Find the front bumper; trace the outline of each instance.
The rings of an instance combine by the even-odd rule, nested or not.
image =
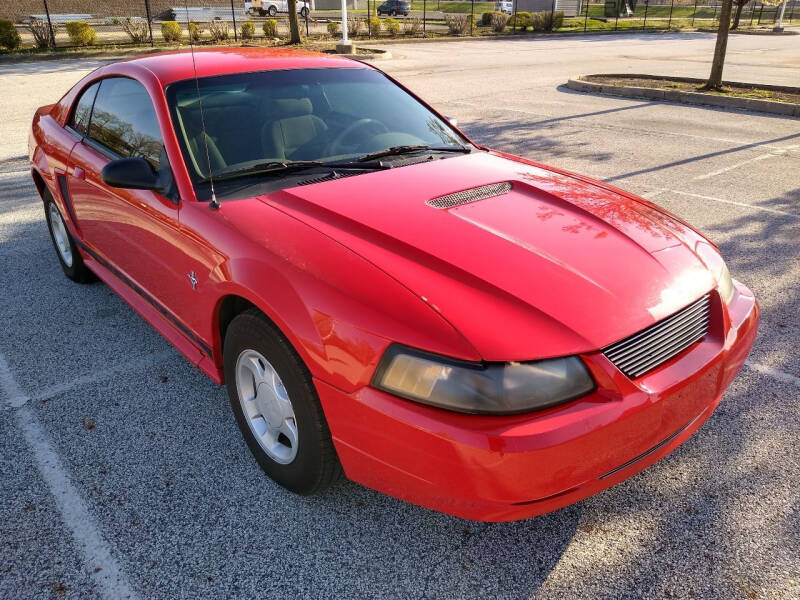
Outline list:
[[[751,291],[737,282],[734,298],[726,311],[716,296],[716,317],[706,338],[655,370],[633,381],[626,377],[599,352],[582,356],[599,385],[597,391],[580,399],[536,413],[512,416],[482,416],[458,414],[410,402],[366,386],[351,395],[320,381],[315,381],[343,469],[351,480],[404,500],[462,518],[484,521],[506,521],[528,518],[569,505],[618,483],[657,461],[689,438],[713,413],[722,395],[746,359],[756,336],[759,309]]]

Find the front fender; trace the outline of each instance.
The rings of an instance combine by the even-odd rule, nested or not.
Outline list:
[[[388,343],[397,342],[468,360],[480,360],[473,347],[438,313],[408,289],[366,260],[336,241],[297,219],[256,199],[224,203],[218,214],[204,206],[194,213],[196,205],[184,207],[206,221],[210,243],[222,258],[212,272],[213,299],[203,327],[210,335],[217,365],[222,365],[222,341],[219,328],[221,307],[229,296],[241,297],[261,310],[284,335],[315,377],[345,391],[353,391],[368,384],[377,363]]]

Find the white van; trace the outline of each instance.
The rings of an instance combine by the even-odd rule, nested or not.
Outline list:
[[[252,16],[268,16],[273,17],[279,12],[288,13],[288,0],[244,0],[245,11]],[[310,2],[307,0],[297,0],[296,5],[297,12],[304,18],[310,12]]]
[[[513,0],[503,0],[495,2],[494,9],[495,12],[502,12],[508,14],[513,14]]]

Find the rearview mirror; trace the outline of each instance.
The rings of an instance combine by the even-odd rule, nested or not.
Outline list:
[[[136,157],[137,158],[125,158],[111,161],[101,170],[101,177],[104,183],[112,187],[130,189],[150,190],[162,193],[166,190],[166,186],[159,174],[155,172],[151,164],[144,159]]]

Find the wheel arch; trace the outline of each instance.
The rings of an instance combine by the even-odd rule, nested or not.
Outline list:
[[[265,312],[248,299],[240,295],[231,293],[220,298],[217,304],[215,322],[217,327],[216,334],[218,337],[218,346],[221,357],[224,347],[224,340],[228,327],[235,317],[251,308],[256,308],[262,312]]]
[[[214,361],[219,368],[223,363],[224,342],[227,329],[237,316],[250,309],[257,309],[286,341],[309,371],[313,374],[317,371],[313,355],[306,346],[310,344],[323,344],[321,339],[306,339],[303,335],[298,336],[294,334],[294,328],[279,317],[276,310],[249,290],[236,288],[227,290],[218,299],[215,305],[213,317],[214,335],[215,339],[213,345]],[[224,380],[224,374],[220,368],[220,374]],[[313,326],[309,315],[308,324]],[[305,332],[310,333],[307,326]]]
[[[44,202],[45,198],[45,191],[47,191],[47,187],[43,177],[36,168],[31,168],[31,175],[33,182],[42,201]]]

